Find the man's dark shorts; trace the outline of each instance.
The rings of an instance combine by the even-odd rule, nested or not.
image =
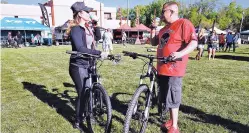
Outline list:
[[[162,97],[161,97],[163,101],[161,102],[165,103],[166,109],[167,112],[169,109],[170,108],[179,108],[181,102],[182,92],[182,77],[165,76],[159,75],[158,78],[158,83],[160,91]]]

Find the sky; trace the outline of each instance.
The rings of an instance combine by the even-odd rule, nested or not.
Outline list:
[[[127,8],[127,2],[128,0],[95,0],[104,3],[105,6],[108,7],[118,7]],[[37,3],[42,3],[46,1],[47,0],[6,0],[4,1],[8,1],[9,4],[18,4],[33,5],[37,5]],[[221,2],[217,5],[221,5],[221,3],[227,5],[232,1],[236,1],[237,4],[243,6],[241,7],[245,8],[249,7],[249,0],[218,0]],[[137,5],[146,5],[150,4],[153,0],[129,0],[129,6],[131,8]],[[194,3],[196,1],[200,1],[198,0],[182,0],[183,2],[190,3],[190,2]]]

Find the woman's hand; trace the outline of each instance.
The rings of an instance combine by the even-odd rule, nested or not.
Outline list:
[[[109,53],[110,52],[102,52],[101,54],[101,58],[104,59],[106,59],[108,57]]]

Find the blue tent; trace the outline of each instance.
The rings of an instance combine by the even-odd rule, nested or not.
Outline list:
[[[50,28],[41,24],[35,20],[34,19],[26,18],[18,18],[6,17],[2,19],[1,20],[1,30],[30,30],[37,31],[50,30]]]
[[[245,30],[247,31],[242,31],[241,34],[244,34],[249,35],[249,30]]]

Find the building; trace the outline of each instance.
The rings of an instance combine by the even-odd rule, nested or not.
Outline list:
[[[120,27],[120,20],[116,20],[116,17],[117,11],[116,7],[105,7],[104,4],[95,0],[53,0],[53,3],[51,0],[43,4],[47,5],[46,8],[48,12],[49,15],[50,25],[54,27],[60,26],[70,19],[72,19],[73,15],[71,10],[70,8],[73,3],[77,1],[85,1],[86,5],[93,8],[93,10],[91,13],[96,15],[99,19],[99,26],[106,28],[116,29],[116,28]],[[41,23],[42,23],[42,14],[39,5],[24,5],[6,4],[2,4],[0,5],[1,9],[0,15],[1,19],[5,17],[29,18],[32,18],[36,20]],[[51,11],[53,7],[54,20],[52,25],[52,15]],[[125,22],[127,21],[123,20],[122,24],[127,23]]]

